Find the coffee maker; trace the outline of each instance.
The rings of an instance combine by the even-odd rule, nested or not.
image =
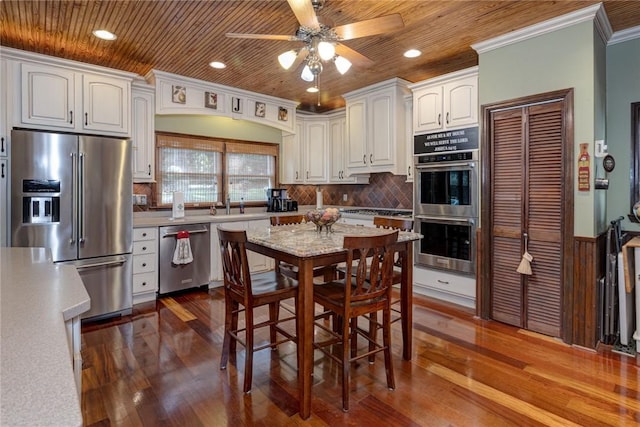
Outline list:
[[[288,207],[287,202],[288,198],[286,189],[272,188],[267,190],[268,204],[267,212],[286,212]]]

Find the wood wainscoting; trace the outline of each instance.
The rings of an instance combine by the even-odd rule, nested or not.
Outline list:
[[[573,332],[569,343],[593,349],[598,343],[598,314],[601,309],[597,289],[599,279],[605,275],[606,232],[594,237],[574,237],[573,284],[573,303],[571,320]]]
[[[567,302],[564,306],[567,311],[563,317],[563,341],[570,344],[595,350],[599,340],[598,321],[598,314],[601,309],[597,294],[598,280],[605,275],[606,232],[594,237],[575,237],[573,241],[574,252],[573,263],[573,276],[571,294],[564,298]],[[483,255],[483,248],[480,228],[478,228],[476,237],[477,247],[477,255],[476,316],[487,318],[483,313],[483,307],[488,307],[491,301],[487,286],[483,286],[482,280],[486,280],[482,263]]]

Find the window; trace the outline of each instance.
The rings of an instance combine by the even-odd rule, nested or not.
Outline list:
[[[275,186],[275,177],[277,146],[273,145],[264,145],[241,143],[226,143],[226,162],[227,192],[232,202],[240,202],[241,197],[246,202],[263,202],[267,200],[266,190]]]
[[[233,204],[242,201],[263,203],[267,201],[266,189],[275,186],[278,144],[252,143],[236,141],[225,141],[213,138],[206,138],[158,133],[156,137],[156,169],[157,184],[156,189],[158,206],[169,206],[172,202],[172,193],[179,190],[185,194],[185,205],[190,207],[207,206],[224,201],[228,196]]]

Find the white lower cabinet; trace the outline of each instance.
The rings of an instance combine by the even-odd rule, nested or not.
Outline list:
[[[133,303],[135,304],[155,299],[158,288],[158,227],[147,227],[145,228],[136,228],[133,232]]]
[[[414,266],[413,279],[414,277],[414,292],[420,294],[450,302],[475,309],[476,289],[476,281],[474,276],[462,275],[418,266]]]
[[[270,221],[267,219],[249,221],[238,221],[218,223],[211,223],[211,282],[217,282],[212,285],[213,287],[220,286],[223,279],[223,273],[219,240],[217,229],[219,227],[228,230],[250,230],[255,229],[264,230],[270,226]],[[275,269],[275,263],[274,259],[251,251],[247,251],[247,256],[251,273],[256,273]]]
[[[81,321],[80,316],[75,316],[65,322],[65,326],[69,350],[72,360],[74,376],[77,392],[80,399],[82,390],[82,366],[81,343]]]

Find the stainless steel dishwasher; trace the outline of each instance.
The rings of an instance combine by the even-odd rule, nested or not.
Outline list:
[[[158,294],[164,294],[209,284],[211,264],[210,253],[210,240],[209,223],[205,224],[191,224],[175,225],[160,227],[159,286]],[[173,264],[173,257],[177,242],[177,234],[181,231],[188,231],[193,258],[193,262],[186,264]]]

